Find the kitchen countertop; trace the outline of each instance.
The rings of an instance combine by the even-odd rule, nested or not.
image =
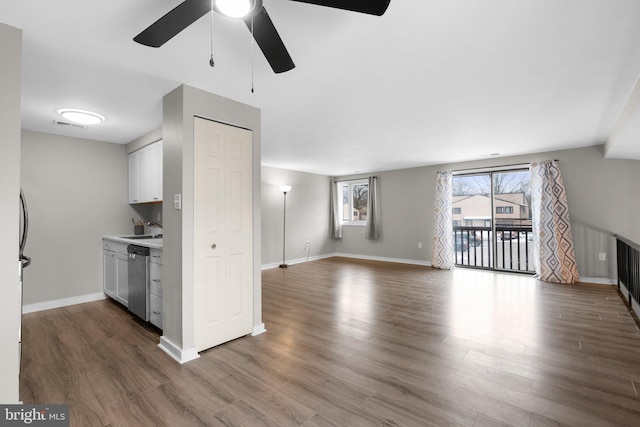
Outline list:
[[[134,236],[102,236],[104,239],[131,244],[148,247],[154,249],[162,249],[163,245],[163,241],[162,237],[156,238],[152,238],[152,235],[146,235],[150,238],[139,239],[140,236],[135,236],[137,238],[130,238]]]

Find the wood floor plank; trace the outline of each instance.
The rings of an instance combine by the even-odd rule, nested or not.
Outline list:
[[[24,315],[21,399],[28,403],[70,403],[72,426],[197,426],[201,425],[330,427],[335,426],[640,426],[640,331],[612,286],[590,284],[562,285],[540,282],[528,276],[459,269],[450,272],[426,267],[336,257],[263,271],[263,319],[268,332],[259,336],[241,338],[201,353],[200,358],[180,366],[158,348],[159,331],[135,319],[116,303],[106,300]]]

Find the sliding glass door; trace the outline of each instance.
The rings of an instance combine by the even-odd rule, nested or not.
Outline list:
[[[453,224],[454,246],[457,266],[533,273],[532,253],[533,243],[530,202],[530,174],[528,168],[504,171],[493,171],[471,174],[458,174],[453,177]]]

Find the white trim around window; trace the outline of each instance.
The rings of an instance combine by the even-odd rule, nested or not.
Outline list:
[[[366,226],[366,214],[368,194],[368,179],[358,179],[356,180],[341,181],[337,183],[338,197],[341,202],[341,221],[343,226]]]

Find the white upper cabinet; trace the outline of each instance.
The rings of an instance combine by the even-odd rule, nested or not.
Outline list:
[[[159,198],[158,200],[161,201],[163,200],[163,142],[164,141],[160,140],[154,144],[156,144],[156,160],[157,168],[156,172],[157,176],[157,193],[156,193]]]
[[[162,201],[162,168],[163,146],[162,139],[160,141],[153,143],[129,154],[129,204],[155,202]]]
[[[141,150],[139,150],[129,154],[128,159],[129,181],[129,203],[132,204],[141,202],[140,186],[139,184],[140,154]]]

